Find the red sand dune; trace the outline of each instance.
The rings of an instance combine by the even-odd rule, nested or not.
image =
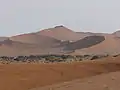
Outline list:
[[[72,42],[66,45],[65,49],[70,50],[74,50],[79,49],[88,48],[101,43],[105,40],[105,37],[103,36],[89,36],[87,37],[86,37],[82,39],[75,42]]]
[[[26,55],[25,52],[26,51],[32,48],[38,48],[36,45],[28,44],[15,41],[14,41],[7,39],[8,40],[1,41],[0,44],[0,56],[11,56],[20,55],[24,55],[24,53],[26,56],[27,52]],[[30,52],[29,53],[30,55]]]
[[[49,41],[47,42],[46,40],[46,45],[43,40],[41,43],[37,44],[33,43],[35,44],[30,43],[32,44],[28,43],[24,43],[16,41],[13,41],[9,39],[6,40],[0,42],[0,56],[11,56],[26,55],[33,55],[46,54],[50,54],[48,53],[55,54],[60,53],[60,49],[62,48],[56,48],[53,46],[51,45],[54,45],[58,43],[59,41],[58,40],[51,42],[53,41]],[[43,37],[42,40],[44,39]]]
[[[15,55],[23,54],[21,55],[38,54],[47,54],[50,52],[56,54],[60,53],[65,54],[63,53],[74,54],[101,54],[108,53],[106,54],[116,53],[120,52],[120,47],[119,49],[120,42],[120,38],[116,36],[116,34],[115,33],[119,34],[119,31],[115,32],[114,34],[94,33],[89,32],[83,33],[85,32],[75,32],[63,26],[55,26],[57,27],[47,29],[37,32],[33,33],[23,34],[15,36],[9,37],[10,39],[8,42],[5,37],[2,38],[1,36],[0,40],[3,41],[4,44],[1,44],[0,47],[0,55],[9,55],[7,51],[8,50],[10,50],[11,51],[10,56],[12,53],[12,55],[16,54]],[[97,40],[96,36],[100,37],[104,36],[105,38],[105,40],[103,41]],[[92,36],[94,37],[91,41],[90,35],[92,38]],[[11,42],[10,40],[12,40],[12,44]],[[76,50],[75,51],[75,52],[72,51]],[[70,41],[65,41],[68,40]],[[89,39],[86,39],[87,38]],[[97,43],[98,42],[100,43]],[[71,52],[73,53],[70,53]]]
[[[73,41],[80,40],[80,39],[85,37],[88,36],[89,36],[89,34],[81,33],[77,33],[63,26],[56,26],[55,28],[51,28],[43,30],[39,32],[37,32],[37,34],[42,35],[43,35],[55,38],[59,40],[62,40],[67,41],[65,40]]]
[[[24,34],[16,36],[10,37],[11,40],[20,42],[24,43],[33,44],[45,44],[43,45],[53,44],[61,41],[55,39],[51,37],[40,35],[38,35],[34,33],[29,33],[31,34]]]
[[[120,39],[116,37],[113,35],[105,35],[105,40],[102,42],[96,45],[92,46],[91,47],[79,50],[80,49],[77,50],[73,53],[71,54],[87,54],[85,53],[92,54],[112,54],[119,53],[120,51],[119,44],[120,46]]]

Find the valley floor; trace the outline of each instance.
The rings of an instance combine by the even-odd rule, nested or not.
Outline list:
[[[88,90],[86,87],[85,88],[81,86],[84,86],[88,84],[88,82],[91,84],[91,86],[88,86],[90,88],[89,90],[96,90],[96,89],[100,85],[104,85],[105,82],[105,80],[108,80],[107,82],[109,83],[109,80],[106,78],[106,76],[104,77],[104,75],[103,75],[103,79],[102,76],[99,78],[99,76],[96,76],[96,75],[102,75],[104,73],[116,72],[116,71],[120,71],[120,63],[119,60],[114,58],[115,60],[109,60],[109,57],[108,60],[106,59],[105,60],[97,60],[97,61],[81,61],[81,62],[73,62],[73,63],[59,63],[59,64],[2,64],[0,65],[0,90],[44,90],[44,89],[40,89],[40,87],[44,87],[49,85],[54,85],[54,84],[62,83],[62,82],[68,82],[69,81],[80,79],[82,80],[83,78],[88,78],[88,77],[95,76],[95,77],[90,78],[90,80],[89,79],[84,81],[83,83],[75,82],[75,83],[78,83],[78,84],[74,84],[74,81],[70,83],[73,83],[72,88],[71,88],[68,86],[68,89],[66,89],[66,86],[65,87],[64,86],[60,88],[56,89],[55,90],[79,90],[80,88],[83,88],[82,90]],[[117,83],[115,81],[116,85],[119,84],[120,80],[119,79],[117,79],[118,80]],[[97,90],[110,90],[110,89],[97,89]],[[118,72],[118,74],[116,73],[117,77],[119,76],[119,72]],[[111,86],[112,83],[114,83],[114,80],[110,83]],[[46,90],[54,90],[54,89],[45,89]],[[94,86],[94,87],[97,87],[95,89],[92,88]],[[112,79],[116,79],[116,75],[115,78],[114,77]],[[98,82],[98,83],[94,84],[94,82]],[[104,86],[106,88],[108,87],[106,85]],[[114,89],[114,90],[118,90],[118,89]],[[96,78],[95,80],[94,78]],[[79,87],[80,85],[81,87]],[[98,79],[97,78],[98,77]],[[70,85],[71,86],[71,84]]]
[[[106,74],[105,74],[94,76],[92,77],[79,80],[77,80],[69,82],[65,82],[61,84],[53,85],[40,88],[32,89],[30,90],[119,90],[120,88],[120,72],[114,72]]]

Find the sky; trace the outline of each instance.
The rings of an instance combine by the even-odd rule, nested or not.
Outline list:
[[[49,28],[53,27],[57,25],[63,25],[75,31],[80,32],[80,31],[87,32],[105,32],[110,33],[115,31],[118,29],[120,29],[120,0],[0,0],[0,36],[10,36],[23,33],[34,32],[47,28]]]

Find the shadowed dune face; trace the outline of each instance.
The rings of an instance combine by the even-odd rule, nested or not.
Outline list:
[[[85,37],[85,38],[75,42],[71,43],[67,45],[66,44],[65,50],[74,50],[79,49],[88,48],[95,45],[100,43],[104,41],[105,39],[105,37],[103,36],[87,36],[89,37]]]
[[[80,53],[89,54],[107,54],[111,55],[112,54],[119,53],[120,51],[120,45],[119,47],[120,43],[120,38],[116,37],[113,35],[107,35],[106,34],[105,39],[104,41],[100,43],[95,45],[88,48],[84,48],[80,50],[79,49],[75,51],[76,52],[72,54],[82,54]]]

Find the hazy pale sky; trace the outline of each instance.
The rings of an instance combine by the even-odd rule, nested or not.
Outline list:
[[[67,27],[76,31],[83,31],[102,32],[114,32],[115,30],[120,28],[120,0],[0,0],[0,36],[4,36],[17,34],[27,32],[32,32],[37,31],[40,29],[42,29],[56,26],[57,25],[64,25]]]

